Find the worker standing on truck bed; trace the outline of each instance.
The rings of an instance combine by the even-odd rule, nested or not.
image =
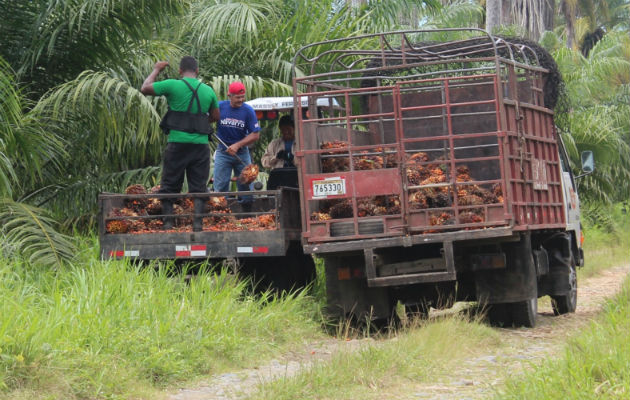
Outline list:
[[[270,142],[261,160],[263,167],[270,169],[289,167],[294,167],[295,135],[294,124],[293,117],[286,115],[280,118],[278,125],[281,133],[281,137],[275,139]]]
[[[168,101],[169,110],[160,125],[168,136],[168,141],[163,158],[163,167],[159,193],[177,193],[181,191],[185,173],[190,193],[206,193],[209,176],[210,163],[209,136],[212,132],[211,123],[219,120],[218,99],[213,89],[198,79],[198,64],[196,59],[186,55],[180,60],[179,73],[182,79],[168,79],[158,82],[154,81],[169,63],[165,61],[158,61],[142,85],[141,92],[146,95],[164,95]],[[172,199],[162,199],[162,214],[167,215],[173,214]],[[205,200],[200,198],[194,198],[195,215],[204,213]],[[202,231],[202,218],[195,218],[193,222],[193,231]],[[172,229],[173,222],[172,218],[164,218],[164,229]]]
[[[229,100],[219,102],[219,106],[221,118],[217,124],[217,136],[224,143],[219,143],[214,154],[214,178],[213,183],[214,191],[221,192],[229,191],[230,179],[233,171],[235,176],[240,175],[244,166],[251,164],[251,158],[248,146],[256,142],[259,138],[260,126],[253,108],[244,102],[246,90],[242,82],[236,81],[230,84],[228,90]],[[240,200],[244,212],[251,210],[252,196],[243,196]],[[237,182],[238,191],[246,191],[251,190],[250,184],[244,184]]]

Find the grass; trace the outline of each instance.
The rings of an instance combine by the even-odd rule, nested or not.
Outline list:
[[[622,205],[618,205],[610,210],[612,219],[616,221],[615,232],[611,233],[595,226],[584,226],[584,232],[585,240],[584,244],[585,262],[585,266],[578,270],[578,278],[584,278],[595,275],[604,269],[614,266],[630,264],[630,214],[627,214],[622,211]]]
[[[239,281],[226,271],[213,271],[207,266],[188,281],[183,273],[175,274],[170,263],[141,268],[122,261],[99,261],[97,239],[85,239],[77,263],[57,270],[37,268],[20,259],[0,258],[0,399],[122,399],[159,397],[161,390],[224,371],[263,364],[272,357],[323,336],[321,310],[325,297],[322,261],[317,259],[318,277],[312,290],[278,298],[268,295],[252,296],[247,282]],[[430,382],[436,374],[455,367],[464,356],[500,342],[495,331],[478,322],[455,318],[445,319],[401,332],[395,341],[372,344],[355,353],[340,353],[331,360],[293,377],[262,385],[253,398],[377,398],[379,393],[398,383]],[[586,266],[580,270],[581,279],[613,265],[629,264],[630,221],[618,208],[614,211],[619,233],[614,235],[589,226],[585,227]],[[598,393],[628,393],[627,384],[620,389],[615,377],[610,378],[601,357],[588,368],[603,377],[587,388]],[[613,328],[594,331],[591,340],[602,334],[611,348],[628,350],[628,346],[607,335]],[[621,307],[626,316],[614,321],[627,332],[629,309]],[[340,324],[336,331],[340,337],[357,336]],[[576,342],[578,347],[606,349],[589,342]],[[592,357],[584,351],[580,355]]]
[[[191,380],[201,376],[262,362],[273,354],[299,345],[306,338],[312,339],[322,335],[312,300],[303,292],[278,298],[269,295],[251,296],[246,282],[239,281],[225,271],[215,273],[205,269],[188,281],[183,274],[172,274],[168,265],[160,265],[155,268],[140,268],[121,261],[98,261],[94,243],[87,242],[84,248],[83,262],[57,271],[36,269],[17,260],[0,265],[0,397],[10,398],[83,399],[118,398],[149,398],[164,386]]]
[[[528,374],[511,378],[506,384],[505,389],[499,392],[496,398],[503,399],[624,399],[630,398],[630,344],[628,340],[628,332],[630,332],[630,280],[627,279],[621,292],[612,300],[607,303],[604,313],[578,336],[569,341],[562,358],[549,360]]]
[[[248,399],[303,399],[373,399],[382,398],[383,393],[392,389],[396,390],[401,383],[413,381],[427,383],[433,381],[438,373],[446,373],[462,360],[489,346],[496,346],[500,344],[499,334],[478,321],[468,321],[461,316],[455,315],[435,322],[423,324],[419,330],[417,324],[410,329],[397,334],[396,340],[381,342],[377,341],[353,352],[345,351],[335,354],[331,360],[320,363],[292,377],[287,377],[261,384]]]

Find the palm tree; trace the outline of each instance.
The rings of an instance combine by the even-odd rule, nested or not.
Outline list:
[[[630,56],[627,50],[630,46],[630,39],[626,33],[614,32],[607,35],[594,46],[588,57],[584,57],[578,50],[560,49],[555,54],[555,58],[562,72],[566,86],[566,112],[557,114],[556,121],[568,144],[568,150],[574,165],[579,165],[579,155],[582,150],[594,150],[597,162],[596,173],[580,181],[580,188],[588,200],[608,203],[625,200],[630,197]]]
[[[11,256],[15,254],[23,254],[32,263],[55,264],[59,265],[65,260],[69,260],[74,252],[74,246],[70,238],[56,232],[57,224],[46,211],[33,206],[24,201],[23,197],[26,189],[41,183],[45,178],[45,169],[61,171],[62,167],[61,163],[65,157],[62,139],[46,131],[42,122],[32,114],[23,112],[28,102],[17,87],[15,75],[4,59],[0,58],[0,91],[3,95],[0,104],[0,233],[3,256]]]
[[[0,43],[0,54],[8,60],[22,80],[36,82],[32,89],[38,97],[50,88],[73,79],[86,69],[117,68],[128,68],[126,61],[134,57],[140,45],[148,39],[157,39],[172,18],[182,15],[188,8],[190,1],[186,0],[125,1],[117,0],[62,0],[58,1],[38,0],[23,2],[0,0],[0,13],[13,22],[1,25],[0,34],[11,39]]]

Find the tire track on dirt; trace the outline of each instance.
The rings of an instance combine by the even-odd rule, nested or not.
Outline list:
[[[562,352],[568,339],[597,316],[601,311],[605,301],[620,291],[624,280],[630,274],[630,265],[604,270],[596,276],[588,278],[578,283],[578,304],[576,312],[558,316],[554,316],[549,299],[545,297],[539,305],[536,328],[495,328],[501,332],[503,346],[464,361],[458,369],[438,378],[436,383],[429,385],[413,385],[413,389],[404,397],[395,396],[396,399],[436,399],[443,400],[466,399],[486,399],[493,396],[497,385],[501,385],[506,376],[520,373],[549,357]]]
[[[504,345],[466,360],[455,370],[436,377],[430,385],[411,383],[404,388],[396,387],[396,393],[382,393],[383,397],[394,399],[467,399],[487,398],[493,394],[495,386],[501,384],[506,375],[521,372],[530,365],[537,363],[562,350],[567,339],[599,313],[605,301],[619,291],[624,280],[630,271],[630,265],[604,270],[597,275],[578,282],[578,306],[576,313],[554,316],[549,299],[545,298],[539,305],[536,328],[509,329],[499,328]],[[259,383],[283,377],[290,377],[315,364],[330,359],[333,354],[343,351],[353,351],[376,342],[371,338],[347,341],[331,338],[306,345],[302,350],[284,354],[259,367],[239,370],[214,376],[194,388],[186,388],[166,396],[170,400],[230,400],[241,399],[254,391]]]

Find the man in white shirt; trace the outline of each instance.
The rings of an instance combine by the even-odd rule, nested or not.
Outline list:
[[[261,162],[264,168],[273,169],[287,167],[294,167],[295,135],[295,131],[293,117],[286,115],[288,116],[282,116],[279,121],[279,128],[282,136],[273,140],[269,143],[265,152],[261,159]]]

